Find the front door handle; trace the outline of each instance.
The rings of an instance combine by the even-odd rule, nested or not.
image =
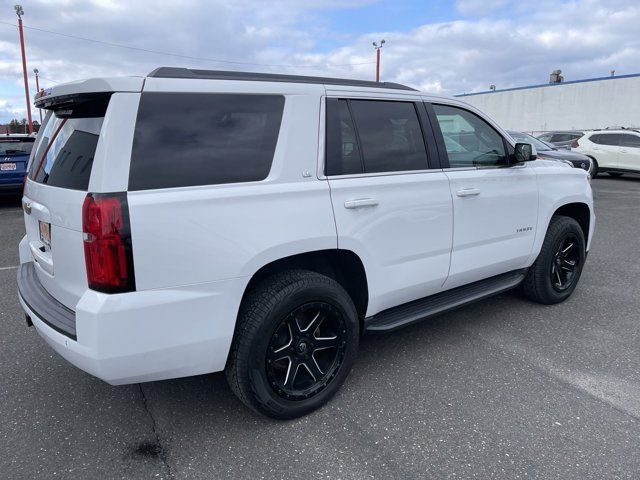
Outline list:
[[[480,194],[480,189],[476,188],[464,188],[462,189],[457,191],[456,194],[459,197],[461,197],[476,196]]]
[[[378,201],[373,198],[363,198],[359,199],[348,200],[344,202],[344,207],[348,209],[354,209],[363,207],[378,206]]]

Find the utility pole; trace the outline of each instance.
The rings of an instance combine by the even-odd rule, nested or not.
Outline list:
[[[40,91],[39,80],[39,71],[36,67],[33,71],[34,71],[35,76],[37,93],[41,92]],[[42,111],[39,107],[38,111],[39,109],[40,127],[42,124]]]
[[[26,60],[24,41],[23,28],[21,16],[24,15],[24,11],[21,5],[15,5],[14,8],[18,17],[18,25],[22,58],[23,74],[27,112],[27,120],[29,132],[30,134],[33,133],[33,128],[31,114],[31,108],[29,90],[27,73]]]
[[[384,44],[385,44],[385,39],[381,39],[379,46],[377,42],[372,42],[373,46],[376,51],[376,82],[380,82],[380,61],[381,53],[380,51]]]

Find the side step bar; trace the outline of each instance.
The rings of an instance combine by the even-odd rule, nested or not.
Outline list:
[[[527,268],[506,273],[446,291],[385,310],[373,316],[365,318],[364,322],[365,332],[377,334],[390,332],[405,326],[427,318],[500,293],[511,289],[520,284],[527,274]]]

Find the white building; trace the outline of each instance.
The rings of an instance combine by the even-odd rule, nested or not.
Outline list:
[[[632,74],[513,88],[466,94],[456,96],[485,112],[506,129],[537,133],[558,130],[585,130],[618,126],[640,128],[640,74]]]

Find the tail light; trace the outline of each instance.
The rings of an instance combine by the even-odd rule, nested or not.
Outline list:
[[[135,284],[132,247],[127,199],[125,192],[104,194],[90,193],[85,199],[82,212],[85,261],[89,288],[106,293],[121,293],[135,290]]]
[[[577,148],[579,147],[579,143],[577,139],[573,139],[570,145],[571,148]]]

